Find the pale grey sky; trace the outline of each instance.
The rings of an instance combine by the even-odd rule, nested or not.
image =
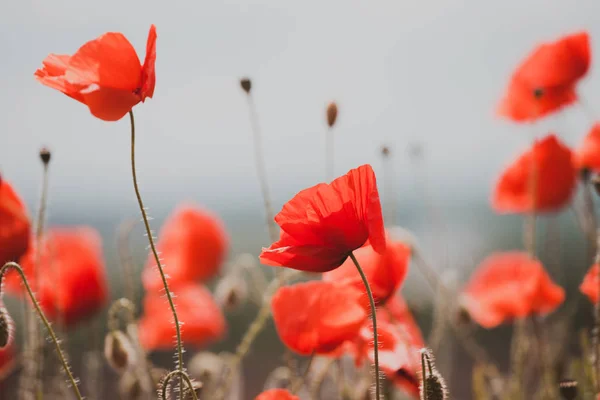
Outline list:
[[[247,107],[237,79],[246,75],[253,79],[255,99],[263,128],[267,168],[278,206],[298,190],[321,181],[324,175],[324,106],[330,99],[338,100],[340,111],[336,135],[337,174],[368,161],[379,171],[378,149],[384,141],[392,147],[399,191],[413,191],[405,149],[411,140],[424,143],[429,160],[428,171],[437,198],[460,199],[464,196],[487,198],[493,179],[512,156],[531,140],[530,127],[520,127],[498,120],[492,113],[513,67],[538,42],[580,29],[589,30],[595,55],[600,42],[600,4],[595,0],[518,0],[486,1],[482,0],[260,1],[128,1],[22,0],[0,4],[0,172],[23,192],[29,203],[36,200],[41,170],[35,153],[43,144],[52,148],[52,198],[55,205],[82,207],[93,199],[104,204],[133,203],[129,165],[129,129],[127,117],[115,124],[94,119],[84,106],[36,82],[32,74],[49,52],[72,53],[83,43],[107,31],[123,31],[143,57],[149,24],[158,26],[156,97],[137,107],[139,173],[148,204],[162,200],[172,203],[188,197],[210,205],[255,203],[260,198],[253,165]],[[548,124],[562,129],[567,142],[577,142],[589,122],[576,108]],[[600,83],[594,66],[580,88],[589,102],[600,106]]]

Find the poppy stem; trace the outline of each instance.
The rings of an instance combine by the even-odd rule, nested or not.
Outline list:
[[[188,374],[181,370],[175,370],[170,372],[163,378],[162,383],[162,388],[160,394],[159,400],[166,400],[168,399],[167,395],[168,389],[170,385],[170,381],[175,375],[179,375],[180,379],[184,380],[187,386],[191,393],[194,400],[198,400],[198,398],[192,382]],[[182,396],[182,393],[179,394]]]
[[[328,126],[326,134],[326,180],[329,181],[333,179],[334,175],[334,167],[335,163],[334,158],[334,132],[332,126]]]
[[[183,359],[183,348],[181,336],[181,329],[172,294],[169,288],[168,282],[156,248],[146,212],[139,189],[137,178],[135,162],[135,124],[133,112],[129,111],[131,127],[131,161],[133,184],[135,192],[142,216],[148,239],[157,267],[161,277],[167,299],[172,312],[176,331],[177,351],[177,361],[176,370],[179,371],[180,379],[180,398],[182,398],[183,380],[182,376],[185,375]]]
[[[375,399],[378,400],[380,399],[379,359],[379,350],[377,326],[376,308],[374,299],[369,283],[365,274],[354,254],[350,252],[350,257],[355,265],[360,275],[367,293],[369,299],[371,310],[371,317],[373,325],[374,360],[374,364],[375,370],[374,369],[375,381]]]
[[[67,375],[74,393],[78,400],[84,400],[78,388],[77,382],[72,373],[64,352],[63,352],[58,339],[48,320],[44,314],[37,299],[36,298],[20,265],[14,262],[7,262],[0,270],[0,298],[3,294],[3,280],[6,273],[10,268],[15,269],[20,276],[36,312],[49,333],[59,359]]]
[[[129,247],[129,241],[132,231],[136,224],[136,220],[129,219],[124,221],[119,225],[117,235],[117,243],[120,267],[123,275],[124,289],[124,296],[135,304],[137,300],[134,278],[134,272],[132,263],[132,259]]]
[[[301,376],[293,383],[289,391],[293,394],[297,393],[302,387],[303,385],[307,384],[307,378],[315,357],[315,353],[313,352],[309,357],[303,372]]]

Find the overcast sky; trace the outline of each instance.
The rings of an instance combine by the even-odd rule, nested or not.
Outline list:
[[[123,31],[144,58],[146,36],[151,22],[158,26],[156,97],[135,108],[138,127],[139,174],[148,203],[189,198],[219,206],[257,201],[259,195],[253,164],[247,105],[237,80],[244,75],[253,78],[255,99],[263,129],[268,173],[278,205],[298,190],[324,179],[324,107],[329,100],[337,100],[340,110],[336,136],[336,173],[369,161],[380,172],[379,147],[384,143],[391,145],[399,190],[410,191],[411,171],[406,155],[407,144],[417,141],[425,146],[431,185],[439,198],[460,199],[467,196],[485,199],[499,170],[531,140],[531,126],[519,127],[495,118],[493,111],[513,68],[536,43],[581,29],[590,31],[594,55],[600,42],[600,4],[595,0],[546,0],[460,1],[456,0],[284,1],[125,1],[25,0],[0,3],[0,172],[15,184],[31,204],[36,199],[41,171],[36,153],[43,144],[52,150],[52,203],[67,207],[95,200],[107,205],[133,201],[129,163],[129,128],[127,118],[111,124],[93,118],[86,107],[34,81],[33,74],[49,52],[72,54],[81,44],[107,31]],[[570,143],[578,142],[589,122],[578,108],[549,122]],[[600,106],[600,82],[594,67],[580,88],[589,103]],[[537,126],[538,134],[547,128]]]

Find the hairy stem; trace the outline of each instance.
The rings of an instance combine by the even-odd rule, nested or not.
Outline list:
[[[170,386],[170,381],[175,375],[179,375],[180,379],[182,379],[186,384],[191,393],[194,400],[198,400],[198,398],[192,382],[190,378],[184,371],[179,370],[175,370],[168,373],[164,378],[162,384],[161,395],[160,400],[167,400],[167,393]],[[183,395],[180,393],[181,397]]]
[[[67,375],[74,393],[78,400],[84,400],[78,388],[77,382],[72,373],[65,354],[63,352],[58,339],[48,320],[44,314],[36,298],[20,265],[14,262],[9,262],[4,265],[0,271],[0,295],[2,294],[1,289],[3,286],[3,280],[8,269],[12,268],[16,270],[20,276],[36,312],[42,321],[42,322],[49,333],[59,359]]]
[[[379,358],[377,323],[376,308],[375,303],[369,283],[365,274],[353,253],[351,251],[350,256],[360,275],[369,298],[373,328],[374,364],[375,390],[375,399],[380,400],[380,391]]]
[[[172,312],[176,331],[177,353],[177,363],[176,367],[180,377],[184,376],[183,349],[181,334],[181,329],[180,324],[173,299],[161,261],[156,248],[146,212],[139,189],[137,178],[135,162],[135,124],[133,112],[129,112],[131,127],[131,164],[134,189],[142,216],[148,239],[157,267],[161,277],[167,299]],[[183,380],[181,377],[180,382],[180,399],[182,395]]]

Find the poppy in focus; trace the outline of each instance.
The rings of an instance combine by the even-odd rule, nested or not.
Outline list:
[[[531,53],[512,75],[507,91],[498,108],[498,114],[514,121],[521,122],[532,121],[557,111],[577,100],[576,85],[579,80],[585,76],[589,68],[591,55],[590,51],[589,36],[585,31],[568,35],[554,42],[541,44]]]
[[[385,253],[386,241],[381,206],[374,173],[370,165],[363,165],[334,180],[329,184],[322,183],[300,192],[283,206],[282,210],[276,215],[275,220],[281,228],[281,239],[262,251],[260,258],[261,262],[267,265],[288,267],[294,269],[312,272],[324,272],[332,270],[342,265],[352,251],[357,249],[369,241],[374,251],[381,254]]]
[[[152,24],[148,35],[145,60],[142,66],[134,48],[122,33],[108,32],[86,43],[71,56],[51,54],[43,61],[43,66],[35,72],[36,79],[45,85],[59,91],[88,106],[93,115],[105,121],[115,121],[120,119],[132,109],[135,105],[149,97],[152,98],[155,86],[156,27]]]
[[[181,333],[183,342],[188,346],[195,347],[202,347],[223,337],[226,330],[226,324],[223,314],[213,298],[209,290],[200,284],[188,283],[178,287],[176,291],[175,303],[179,320],[182,325]],[[164,295],[158,292],[148,292],[144,299],[144,312],[139,321],[139,328],[140,342],[146,350],[165,350],[174,348],[174,338],[176,334],[172,313],[166,302]]]
[[[577,168],[581,170],[585,169],[600,173],[600,123],[596,123],[590,130],[585,137],[581,146],[574,155],[574,161]]]
[[[204,209],[194,205],[180,205],[167,219],[160,232],[157,248],[161,255],[165,271],[169,276],[169,283],[174,286],[193,281],[206,281],[217,274],[227,253],[229,240],[222,221],[214,214]],[[142,276],[144,287],[149,291],[155,291],[162,290],[163,284],[157,269],[153,255],[149,254],[145,269]]]
[[[355,338],[368,316],[361,304],[362,292],[349,287],[328,282],[318,281],[310,281],[280,288],[272,298],[272,309],[273,317],[277,331],[284,344],[292,350],[302,355],[323,354],[333,351],[344,342]]]
[[[383,254],[379,254],[369,245],[364,246],[354,251],[354,254],[367,277],[376,303],[381,304],[385,303],[390,296],[394,295],[404,281],[407,273],[411,251],[410,247],[401,242],[388,240],[387,242],[386,249]],[[352,260],[348,259],[338,268],[323,274],[323,280],[352,286],[363,291],[364,286],[361,278]],[[370,306],[367,300],[365,307]]]
[[[30,222],[28,218],[25,206],[16,192],[11,185],[0,177],[0,268],[8,261],[18,261],[21,256],[27,251],[30,243]]]
[[[599,290],[600,285],[599,278],[600,268],[598,264],[594,264],[588,271],[585,276],[579,288],[582,293],[587,296],[590,301],[594,304],[598,302]]]
[[[299,397],[293,395],[288,391],[284,389],[271,389],[266,391],[265,391],[258,395],[254,400],[299,400]]]
[[[502,174],[496,185],[492,201],[492,205],[495,211],[505,213],[550,212],[556,211],[568,204],[576,187],[577,179],[577,173],[574,167],[571,150],[559,141],[555,135],[550,135],[541,140],[536,140],[532,148],[519,156]]]
[[[563,302],[565,295],[564,290],[553,282],[540,262],[530,258],[526,252],[506,252],[494,254],[487,258],[480,264],[461,295],[461,303],[475,321],[484,328],[493,328],[507,321],[532,315],[552,312]]]

